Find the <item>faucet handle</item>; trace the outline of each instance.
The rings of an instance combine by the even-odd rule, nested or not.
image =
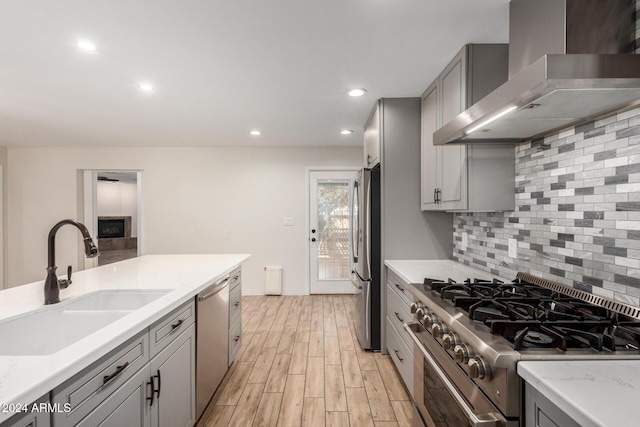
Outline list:
[[[71,279],[72,271],[72,267],[70,264],[67,269],[67,279],[60,280],[59,283],[59,287],[63,289],[65,289],[72,283]]]

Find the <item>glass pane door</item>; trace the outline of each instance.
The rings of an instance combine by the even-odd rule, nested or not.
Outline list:
[[[351,216],[351,197],[355,171],[315,171],[310,173],[310,201],[309,233],[310,251],[310,287],[311,293],[351,293],[353,288],[350,283],[351,261]]]

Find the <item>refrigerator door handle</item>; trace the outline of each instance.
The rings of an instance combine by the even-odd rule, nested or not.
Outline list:
[[[352,270],[351,275],[352,283],[355,288],[359,290],[361,290],[363,289],[362,285],[358,284],[361,282],[359,274],[354,270]]]
[[[365,320],[364,327],[365,338],[367,342],[370,342],[371,328],[371,296],[372,280],[362,278],[360,274],[355,270],[351,271],[355,276],[357,280],[358,284],[353,283],[360,291],[366,288],[364,298],[365,303],[364,304],[365,313],[364,320]]]
[[[359,227],[359,212],[357,212],[358,208],[359,200],[359,184],[357,180],[354,180],[353,187],[352,202],[351,213],[350,211],[351,219],[351,251],[352,255],[353,263],[358,263],[358,255]]]
[[[372,286],[371,285],[371,281],[366,282],[366,289],[367,289],[365,302],[365,317],[366,321],[365,328],[366,340],[370,343],[371,323],[370,311],[371,305],[371,294],[370,296]]]
[[[370,225],[371,217],[371,180],[368,180],[367,183],[366,193],[365,191],[367,204],[365,208],[366,221],[365,222],[367,228],[367,232],[365,234],[366,240],[364,243],[366,259],[367,271],[370,277],[372,276],[371,267],[371,248],[370,244],[371,234],[371,223]]]
[[[361,276],[357,270],[353,270],[352,273],[355,274],[356,277],[358,282],[361,283],[369,282],[372,280],[370,279],[366,279]]]

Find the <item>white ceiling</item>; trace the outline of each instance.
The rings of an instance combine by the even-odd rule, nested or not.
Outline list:
[[[337,146],[362,144],[362,128],[377,98],[419,96],[465,42],[506,42],[508,38],[508,0],[55,0],[2,0],[0,7],[0,146]],[[75,43],[81,37],[95,42],[99,50],[91,55],[77,49]],[[157,89],[152,94],[141,93],[136,86],[141,79],[151,81]],[[348,98],[344,92],[353,87],[366,87],[368,94],[360,98]],[[247,134],[252,128],[264,131],[259,138]],[[340,136],[339,129],[354,129],[354,135]]]

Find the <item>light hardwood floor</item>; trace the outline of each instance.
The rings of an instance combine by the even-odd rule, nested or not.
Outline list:
[[[243,301],[243,344],[222,383],[196,427],[247,426],[330,426],[373,427],[412,426],[412,407],[409,395],[389,356],[361,350],[354,335],[352,296],[244,296]]]

